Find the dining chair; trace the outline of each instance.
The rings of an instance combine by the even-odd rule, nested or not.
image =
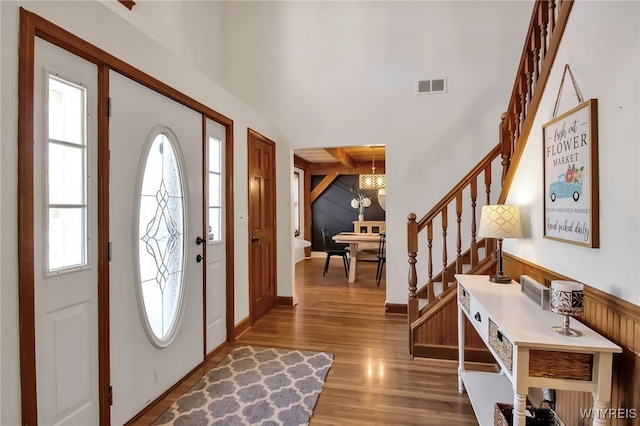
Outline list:
[[[348,279],[349,259],[349,248],[336,248],[332,247],[332,242],[331,238],[328,233],[327,229],[322,229],[321,231],[324,250],[326,254],[326,258],[323,276],[324,277],[328,270],[331,256],[341,256],[343,260],[345,272],[345,275]]]
[[[381,279],[384,265],[386,262],[386,233],[380,233],[380,237],[378,250],[377,254],[378,264],[377,263],[376,281],[379,287]]]

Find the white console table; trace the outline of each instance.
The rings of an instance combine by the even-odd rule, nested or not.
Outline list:
[[[520,285],[513,281],[509,284],[493,284],[486,275],[458,275],[458,294],[459,392],[467,391],[480,426],[494,425],[493,412],[495,402],[514,402],[513,421],[514,426],[525,426],[526,396],[530,387],[592,392],[594,409],[606,409],[611,395],[611,377],[613,353],[621,353],[621,348],[598,334],[575,319],[571,318],[571,327],[584,333],[581,337],[571,337],[559,335],[551,330],[551,326],[562,325],[563,317],[548,310],[543,310],[520,291]],[[468,318],[502,369],[499,374],[466,370],[464,364],[464,315]],[[606,419],[593,419],[593,425],[606,425]]]

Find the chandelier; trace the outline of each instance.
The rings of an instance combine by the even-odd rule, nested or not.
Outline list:
[[[359,175],[359,189],[380,189],[386,187],[386,174],[375,174],[375,148],[371,146],[372,150],[372,174],[363,174]]]

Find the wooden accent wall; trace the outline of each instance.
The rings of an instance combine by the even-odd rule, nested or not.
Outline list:
[[[585,283],[584,315],[580,320],[599,333],[623,348],[622,354],[614,354],[613,369],[611,408],[620,409],[636,409],[638,419],[610,419],[610,425],[619,426],[640,423],[640,307],[592,287]],[[583,392],[556,391],[556,411],[567,425],[586,426],[592,422],[581,418],[579,410],[592,408],[593,401],[591,394]],[[505,274],[518,281],[521,275],[528,275],[547,286],[554,280],[573,280],[568,277],[556,273],[504,252],[503,267]],[[529,392],[531,398],[536,405],[543,399],[540,390],[531,388]],[[637,276],[630,279],[637,280]],[[559,315],[559,325],[561,320]]]

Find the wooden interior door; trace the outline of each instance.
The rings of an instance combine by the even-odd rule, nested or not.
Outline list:
[[[255,322],[275,306],[276,296],[276,245],[275,204],[275,143],[250,129],[248,133],[249,215],[249,289],[251,322]]]

